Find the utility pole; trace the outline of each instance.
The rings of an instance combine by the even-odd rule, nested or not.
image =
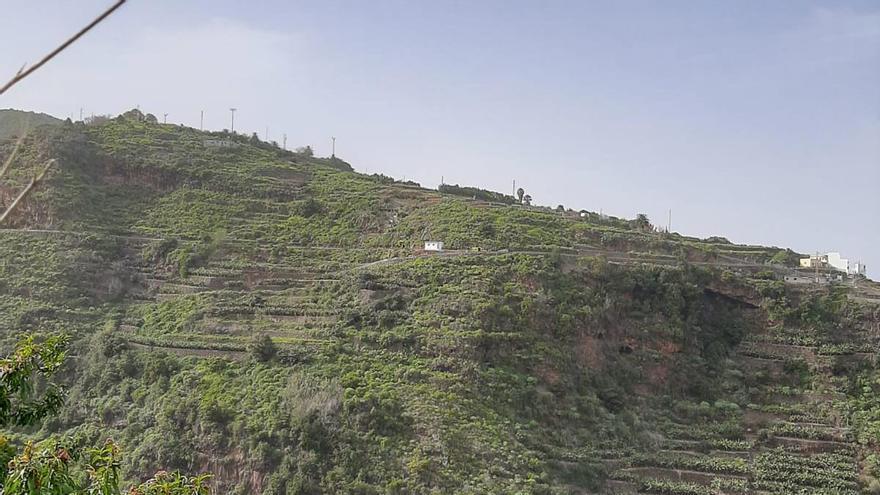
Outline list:
[[[512,194],[512,196],[516,197],[516,183],[515,179],[513,179]]]
[[[667,229],[667,233],[670,233],[671,231],[671,223],[672,211],[673,210],[669,209],[668,220]]]
[[[231,127],[230,131],[234,134],[234,116],[237,109],[235,108],[230,108],[231,116]]]
[[[163,123],[167,124],[167,119],[168,113],[164,113],[163,116]]]
[[[80,107],[79,116],[79,120],[82,121],[83,121],[83,109],[84,108]]]
[[[287,136],[285,132],[283,135],[283,143],[282,147],[285,151],[286,149]]]
[[[266,126],[265,138],[265,142],[269,143],[269,128],[270,127]]]
[[[336,139],[335,137],[331,137],[332,141],[332,149],[331,158],[335,158],[335,145]]]
[[[204,110],[201,110],[200,113],[200,131],[203,131],[204,113]]]

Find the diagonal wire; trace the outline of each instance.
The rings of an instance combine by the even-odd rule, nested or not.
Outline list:
[[[126,2],[126,0],[118,0],[116,3],[95,19],[89,24],[51,52],[33,66],[29,67],[25,65],[17,72],[13,78],[0,88],[0,96],[17,83],[38,69],[76,41],[87,32],[105,19]]]
[[[0,225],[7,217],[17,206],[22,199],[43,179],[45,175],[55,162],[55,159],[49,159],[44,166],[44,167],[38,174],[33,177],[29,183],[19,194],[0,216]]]
[[[23,142],[26,136],[26,132],[18,139],[12,151],[0,169],[0,180],[6,174],[15,157]]]

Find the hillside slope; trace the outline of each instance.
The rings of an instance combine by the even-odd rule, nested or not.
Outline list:
[[[28,112],[11,109],[0,109],[0,141],[21,135],[41,126],[56,126],[62,124],[61,120],[43,113]]]
[[[32,133],[0,195],[5,202],[46,158],[59,160],[48,179],[16,211],[0,237],[0,335],[7,344],[20,331],[64,331],[74,336],[76,352],[66,376],[69,395],[63,413],[32,434],[62,433],[95,442],[110,436],[126,447],[126,475],[144,478],[161,468],[214,472],[218,493],[860,493],[876,482],[880,406],[874,397],[880,314],[871,296],[846,286],[786,286],[780,279],[795,252],[656,233],[639,222],[485,202],[353,172],[346,162],[291,153],[246,137],[146,122],[134,111],[99,125],[68,124]],[[426,239],[445,241],[448,251],[430,256],[418,249]]]

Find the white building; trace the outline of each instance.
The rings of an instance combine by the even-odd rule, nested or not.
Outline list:
[[[834,252],[830,252],[825,255],[827,264],[832,268],[844,272],[849,273],[849,260],[841,257],[840,253]]]
[[[866,276],[866,265],[859,261],[860,262],[855,262],[850,265],[850,269],[849,273],[852,275],[857,275]]]
[[[836,252],[830,252],[825,254],[815,255],[805,258],[800,259],[800,266],[806,268],[829,268],[852,275],[865,275],[866,271],[865,265],[860,262],[855,262],[851,263],[848,259],[841,257],[840,253]]]
[[[424,246],[424,251],[443,251],[444,247],[444,243],[441,241],[425,241]]]
[[[240,144],[233,141],[220,139],[207,139],[203,141],[204,147],[223,148],[231,148],[238,147]]]

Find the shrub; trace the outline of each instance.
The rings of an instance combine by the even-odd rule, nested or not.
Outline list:
[[[517,202],[515,197],[501,193],[473,187],[455,185],[443,184],[438,187],[438,192],[473,198],[491,202],[495,202],[509,204],[513,204]]]
[[[255,336],[248,348],[248,351],[253,358],[259,362],[267,362],[277,357],[278,349],[272,338],[265,334]]]

